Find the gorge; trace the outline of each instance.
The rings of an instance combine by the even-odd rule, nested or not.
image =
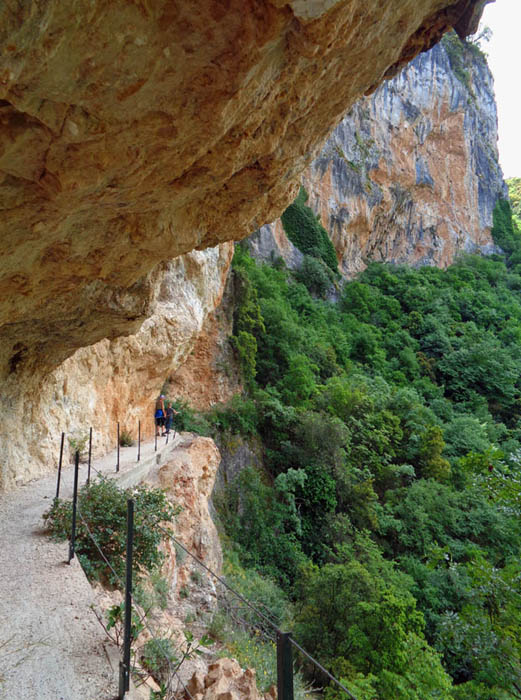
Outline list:
[[[183,509],[172,530],[198,557],[286,628],[361,700],[504,700],[521,695],[520,603],[521,307],[521,236],[499,165],[493,82],[481,47],[456,37],[475,30],[484,2],[428,0],[391,3],[323,0],[201,2],[196,9],[161,0],[104,4],[95,0],[72,20],[61,4],[21,2],[14,11],[2,9],[9,35],[0,109],[6,142],[0,155],[6,210],[0,309],[0,485],[4,498],[31,490],[31,480],[54,471],[61,431],[78,442],[93,426],[95,458],[112,448],[116,422],[135,438],[138,420],[145,438],[153,437],[152,407],[160,391],[175,403],[177,442],[156,454],[150,440],[147,484],[166,488],[170,503]],[[258,691],[272,694],[272,649],[221,593],[167,537],[160,589],[169,602],[156,619],[162,635],[209,631],[215,649],[238,660],[198,665],[189,686],[199,699],[225,690],[225,674],[238,676],[230,696],[256,697],[254,666]],[[304,664],[297,675],[299,697],[328,681]],[[120,600],[115,590],[104,591],[108,603]],[[337,692],[330,686],[323,695],[336,700]]]
[[[41,422],[43,407],[25,408],[53,371],[77,349],[134,332],[152,312],[162,273],[159,264],[181,254],[245,235],[280,212],[296,193],[297,178],[316,148],[357,97],[370,90],[418,53],[434,44],[451,25],[463,35],[476,29],[484,0],[401,0],[383,7],[379,2],[271,2],[231,3],[225,8],[213,1],[198,3],[197,11],[167,2],[92,4],[71,16],[58,0],[40,5],[26,0],[15,8],[4,5],[0,17],[0,45],[5,58],[1,82],[3,234],[1,240],[1,335],[2,426],[22,415],[33,444],[47,444],[47,430]],[[5,489],[41,472],[43,461],[26,459],[27,441],[5,429],[0,438],[1,485]],[[141,397],[148,404],[161,385],[159,380],[153,393]],[[56,451],[58,436],[54,435],[48,447]]]

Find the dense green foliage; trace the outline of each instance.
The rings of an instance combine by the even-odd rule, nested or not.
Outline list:
[[[170,521],[178,511],[167,499],[162,490],[141,485],[134,489],[120,489],[114,480],[99,476],[97,480],[81,488],[78,495],[78,511],[75,546],[75,551],[88,577],[105,581],[119,588],[125,576],[127,500],[133,497],[135,504],[134,529],[134,550],[133,565],[135,581],[139,581],[142,575],[157,570],[163,561],[163,555],[159,547],[163,535],[158,526],[162,521]],[[43,516],[50,532],[58,539],[66,539],[70,537],[72,521],[72,502],[56,499],[48,512]],[[108,567],[105,558],[109,561],[113,570]]]
[[[506,181],[507,183],[514,221],[517,228],[521,227],[521,178],[515,177],[517,178],[511,178]]]
[[[475,41],[462,41],[454,30],[443,35],[441,42],[447,53],[452,70],[457,78],[467,89],[472,97],[474,96],[471,77],[472,65],[476,60],[486,62],[486,56],[480,45],[479,38]],[[487,34],[485,30],[480,36],[486,41],[488,41]]]
[[[322,301],[285,268],[257,265],[239,245],[234,260],[234,271],[248,287],[249,311],[255,321],[248,394],[234,402],[235,424],[228,408],[207,417],[214,430],[254,435],[263,445],[264,470],[246,469],[230,487],[219,509],[226,534],[233,540],[242,564],[278,582],[292,601],[296,636],[364,700],[383,700],[439,698],[500,700],[521,696],[521,601],[519,582],[521,575],[521,481],[518,474],[521,457],[521,271],[517,266],[521,237],[511,221],[508,203],[498,203],[493,234],[506,256],[467,256],[445,271],[434,268],[411,269],[372,264],[357,280],[345,285],[338,303]]]
[[[327,233],[314,213],[306,204],[308,196],[305,190],[302,186],[299,193],[293,204],[286,209],[281,218],[284,229],[290,240],[305,254],[314,258],[318,261],[322,260],[333,272],[337,273],[337,260],[335,250]]]

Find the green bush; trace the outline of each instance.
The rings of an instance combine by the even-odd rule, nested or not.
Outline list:
[[[512,210],[509,200],[499,198],[493,211],[493,227],[491,233],[494,241],[508,256],[512,256],[520,251],[521,245],[521,237],[518,231],[514,227],[512,220]]]
[[[145,574],[157,570],[163,561],[163,555],[159,548],[163,536],[158,526],[173,519],[179,510],[167,500],[162,490],[141,485],[134,489],[120,489],[114,480],[101,477],[80,489],[78,496],[78,513],[75,546],[77,556],[89,578],[105,581],[119,588],[125,572],[127,499],[134,498],[134,546],[133,569],[136,582]],[[49,532],[55,537],[62,540],[70,538],[72,521],[72,502],[57,499],[43,517]],[[110,564],[114,571],[107,565],[99,549]]]
[[[175,646],[170,638],[152,638],[145,643],[141,656],[141,661],[145,669],[149,671],[157,681],[162,682],[166,681],[172,674],[171,668],[177,666],[178,662]]]
[[[295,246],[305,254],[320,258],[333,272],[337,273],[338,265],[335,250],[327,233],[311,210],[305,203],[309,197],[302,186],[294,203],[287,208],[281,216],[281,220],[286,233]]]
[[[172,407],[178,413],[174,415],[173,423],[175,430],[181,432],[192,432],[201,435],[208,436],[212,433],[208,422],[202,414],[191,407],[188,402],[181,399],[171,401]]]
[[[334,280],[334,275],[331,270],[320,258],[309,255],[305,255],[301,266],[296,274],[296,278],[306,286],[310,293],[324,299],[328,292],[332,287]]]
[[[124,447],[128,447],[132,446],[136,443],[135,442],[130,433],[129,431],[123,430],[120,435],[120,446]]]

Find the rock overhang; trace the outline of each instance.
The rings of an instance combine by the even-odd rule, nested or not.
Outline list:
[[[3,211],[0,245],[0,375],[14,374],[23,367],[46,373],[81,346],[134,332],[153,308],[158,264],[179,254],[243,236],[276,217],[295,194],[297,177],[353,101],[393,73],[420,51],[431,47],[451,25],[461,33],[474,28],[484,0],[395,0],[382,3],[376,0],[272,0],[203,0],[197,4],[167,0],[123,0],[70,4],[56,0],[23,2],[0,8],[0,201]]]

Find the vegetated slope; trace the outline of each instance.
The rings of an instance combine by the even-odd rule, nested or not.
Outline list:
[[[518,225],[521,220],[521,178],[517,177],[506,180],[507,185],[512,208],[512,213]]]
[[[359,700],[383,700],[439,698],[470,699],[521,697],[520,628],[521,481],[518,474],[521,451],[520,395],[521,381],[521,237],[511,219],[509,202],[500,200],[495,211],[494,239],[507,251],[504,256],[465,256],[445,271],[428,266],[418,270],[373,263],[357,280],[345,285],[337,304],[316,297],[317,285],[312,274],[292,273],[281,264],[259,265],[239,246],[233,266],[238,292],[234,339],[249,391],[231,407],[207,416],[212,428],[226,441],[233,432],[260,439],[265,469],[245,468],[219,503],[222,522],[243,566],[275,580],[293,601],[293,626],[296,638],[348,684]]]

